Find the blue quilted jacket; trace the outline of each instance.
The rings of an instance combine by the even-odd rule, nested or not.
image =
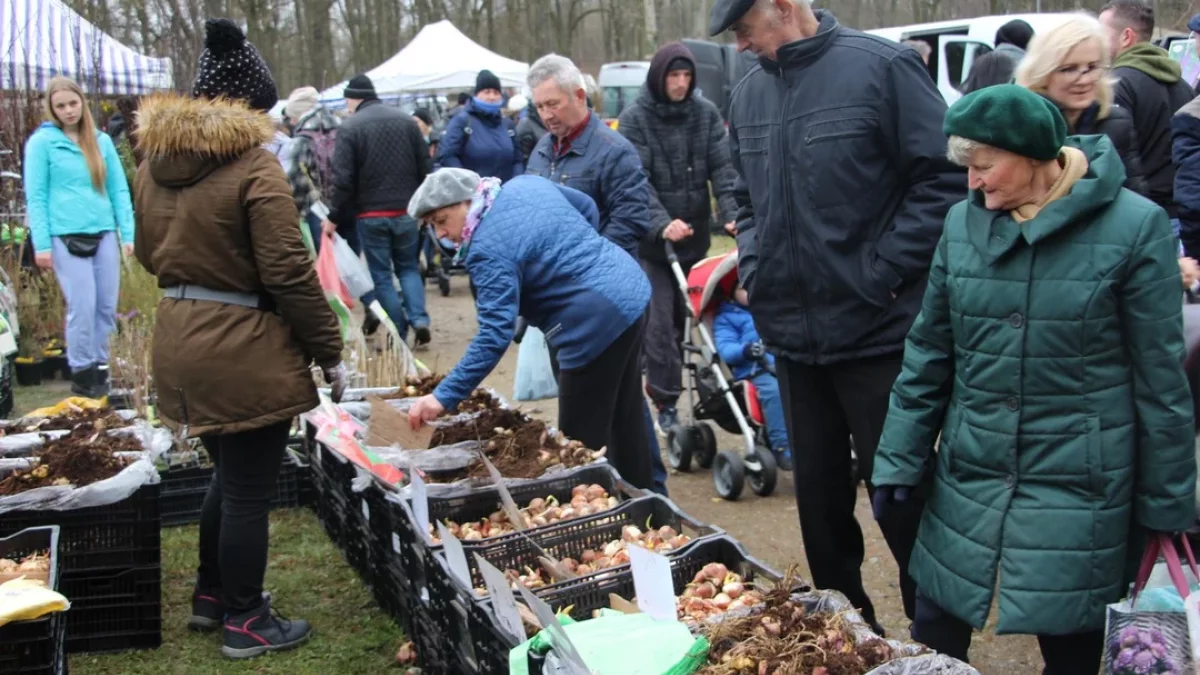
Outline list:
[[[598,233],[599,213],[593,201],[583,193],[536,176],[520,176],[505,184],[478,226],[465,252],[465,266],[477,289],[476,307],[479,330],[462,359],[433,392],[436,398],[449,410],[470,394],[495,367],[511,343],[518,314],[541,330],[550,344],[558,350],[558,362],[562,369],[580,368],[592,361],[644,313],[650,298],[649,282],[637,261]]]

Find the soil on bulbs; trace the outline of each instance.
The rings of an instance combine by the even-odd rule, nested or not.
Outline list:
[[[495,449],[486,450],[489,459],[502,476],[518,478],[534,478],[540,476],[546,469],[539,459],[539,455],[543,447],[542,439],[546,436],[547,428],[545,423],[539,420],[532,420],[514,428],[513,435],[495,435],[488,441],[495,444]],[[469,470],[469,477],[483,478],[490,475],[482,461],[473,463]]]
[[[137,439],[129,436],[110,436],[88,429],[78,429],[61,438],[48,442],[38,454],[40,462],[31,469],[13,472],[0,481],[0,495],[10,495],[41,487],[66,484],[81,487],[110,478],[120,472],[127,465],[128,461],[114,456],[114,452],[141,452],[143,448]]]
[[[26,428],[39,431],[70,430],[82,427],[89,429],[112,429],[128,427],[129,423],[118,415],[110,408],[105,407],[98,409],[71,411],[66,414],[47,419],[43,422],[30,425]]]
[[[499,427],[516,430],[524,425],[533,423],[527,418],[514,410],[496,408],[483,411],[478,417],[449,425],[439,429],[433,434],[429,448],[469,441],[481,441],[485,443],[496,435],[494,430]]]

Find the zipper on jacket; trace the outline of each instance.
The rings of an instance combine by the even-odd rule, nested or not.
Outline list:
[[[782,174],[785,189],[783,189],[787,222],[785,228],[791,260],[789,266],[793,279],[798,280],[799,275],[792,269],[798,264],[799,256],[799,250],[796,244],[796,237],[791,223],[792,219],[793,203],[791,193],[792,184],[789,170],[790,160],[786,135],[787,105],[790,86],[785,73],[781,67],[779,76],[784,88],[784,93],[780,107],[780,136]],[[808,352],[813,352],[812,345],[813,339],[810,321],[809,303],[803,284],[797,282],[804,320],[805,335],[804,344]]]

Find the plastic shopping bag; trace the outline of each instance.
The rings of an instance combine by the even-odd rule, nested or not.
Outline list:
[[[316,268],[320,284],[331,307],[338,318],[343,340],[348,342],[354,339],[355,333],[354,323],[350,310],[352,300],[348,290],[339,275],[332,245],[323,245],[318,253],[316,264]]]
[[[1168,535],[1155,532],[1149,541],[1129,599],[1107,606],[1103,674],[1108,675],[1133,675],[1143,673],[1195,673],[1187,618],[1180,601],[1178,611],[1173,599],[1162,597],[1144,599],[1144,591],[1155,591],[1158,596],[1176,595],[1181,600],[1186,600],[1192,593],[1174,545]],[[1165,568],[1169,586],[1150,587],[1156,566]],[[1190,547],[1185,537],[1183,545],[1189,561],[1193,580],[1199,575]],[[1142,607],[1170,608],[1166,611],[1147,610]],[[1160,552],[1165,560],[1160,566],[1158,559]]]
[[[374,286],[368,268],[362,260],[342,237],[332,233],[333,252],[337,270],[343,283],[353,298],[360,298],[374,290]]]
[[[519,347],[517,365],[514,381],[514,398],[519,401],[530,401],[558,397],[558,388],[551,364],[549,351],[543,333],[533,326],[529,325]]]

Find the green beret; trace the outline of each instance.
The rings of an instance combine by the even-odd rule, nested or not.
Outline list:
[[[947,136],[957,136],[1011,152],[1032,159],[1048,161],[1056,158],[1064,144],[1067,133],[1066,123],[1059,109],[1049,100],[1018,85],[1006,84],[981,89],[961,98],[948,109],[942,129]]]

